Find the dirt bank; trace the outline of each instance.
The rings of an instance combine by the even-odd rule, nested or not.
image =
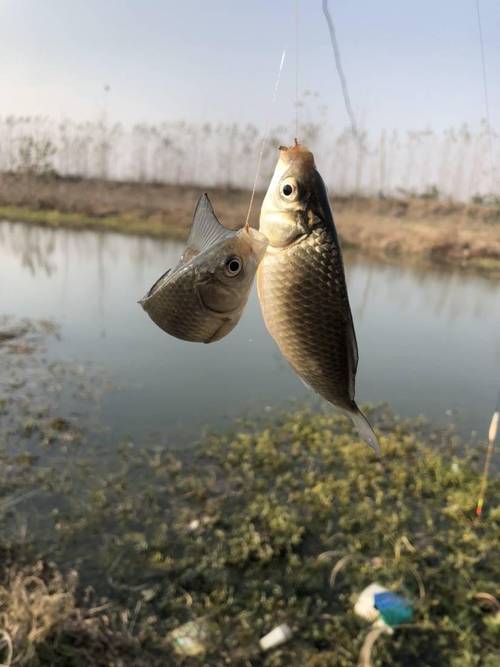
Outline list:
[[[496,205],[452,203],[435,199],[351,198],[333,196],[336,223],[344,244],[372,254],[409,261],[420,259],[450,263],[465,268],[471,268],[500,274],[500,206]],[[203,189],[194,186],[136,183],[60,178],[56,176],[42,176],[3,174],[0,178],[0,218],[46,225],[91,229],[104,229],[160,237],[186,238],[196,201]],[[224,224],[234,228],[241,226],[245,218],[249,200],[249,191],[210,188],[209,193],[217,212]],[[257,193],[251,224],[257,225],[262,193]]]

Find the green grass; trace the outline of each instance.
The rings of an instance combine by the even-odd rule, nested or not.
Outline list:
[[[480,666],[495,666],[500,629],[499,612],[481,608],[476,597],[478,593],[498,594],[499,479],[490,482],[486,514],[479,523],[473,519],[479,483],[472,467],[476,454],[462,454],[452,433],[430,433],[418,423],[399,420],[386,413],[377,418],[384,459],[382,466],[354,436],[346,419],[298,410],[271,422],[241,424],[225,435],[207,437],[191,459],[173,454],[169,449],[126,443],[108,459],[84,449],[59,476],[49,469],[45,478],[38,469],[38,485],[63,501],[47,523],[45,509],[43,531],[32,530],[31,558],[43,556],[44,548],[60,569],[78,568],[82,591],[89,582],[97,591],[91,603],[79,592],[71,592],[80,617],[88,615],[88,606],[109,605],[94,615],[95,641],[87,635],[84,653],[71,630],[71,614],[66,610],[39,640],[33,640],[32,664],[82,666],[90,654],[95,665],[143,664],[164,665],[349,667],[356,664],[368,626],[352,613],[357,594],[373,580],[403,593],[415,601],[414,623],[378,640],[373,651],[373,665]],[[182,623],[202,618],[209,621],[210,632],[203,657],[179,658],[167,640],[168,633]],[[290,642],[269,653],[259,653],[258,638],[283,621],[295,632]],[[329,580],[333,566],[344,556],[351,556],[332,587]]]
[[[89,230],[98,230],[161,238],[184,239],[187,231],[182,227],[163,223],[157,216],[141,217],[128,212],[111,216],[93,216],[76,213],[64,212],[51,209],[31,209],[23,207],[9,206],[0,206],[0,219],[35,224],[52,228],[63,228]]]
[[[493,257],[474,257],[469,260],[467,264],[469,266],[477,271],[492,274],[496,274],[500,275],[500,259]]]

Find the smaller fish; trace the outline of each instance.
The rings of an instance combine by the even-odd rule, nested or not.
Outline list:
[[[199,200],[194,214],[192,226],[185,251],[176,267],[166,272],[151,288],[144,298],[139,302],[153,321],[166,332],[182,340],[209,343],[222,339],[235,327],[240,319],[251,289],[258,265],[266,250],[267,240],[263,234],[247,226],[237,230],[231,230],[223,226],[216,217],[208,197],[205,193]]]

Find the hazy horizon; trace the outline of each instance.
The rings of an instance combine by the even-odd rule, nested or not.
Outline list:
[[[232,122],[288,126],[294,135],[295,77],[295,0],[258,1],[247,5],[218,0],[209,4],[192,0],[178,2],[111,0],[103,5],[94,0],[61,1],[8,0],[0,8],[0,37],[4,46],[0,114],[45,115],[56,119],[93,120],[105,113],[109,120],[127,124],[183,119],[189,122]],[[358,124],[372,133],[383,128],[400,130],[430,128],[437,131],[466,124],[477,129],[485,115],[479,41],[475,1],[443,1],[438,5],[424,0],[417,6],[403,6],[395,0],[386,0],[376,4],[344,1],[330,2]],[[340,131],[348,123],[320,1],[299,1],[299,93],[307,103],[300,111],[299,123],[320,120]],[[500,2],[481,0],[492,127],[500,126],[500,87],[494,85],[493,63],[500,60]],[[276,105],[271,109],[271,97],[282,49],[287,48],[287,58]]]

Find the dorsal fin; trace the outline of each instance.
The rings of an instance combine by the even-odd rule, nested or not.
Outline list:
[[[234,235],[234,233],[222,225],[217,218],[207,194],[205,193],[200,197],[194,213],[191,231],[187,242],[187,246],[183,256],[189,258],[202,252],[220,240]]]

